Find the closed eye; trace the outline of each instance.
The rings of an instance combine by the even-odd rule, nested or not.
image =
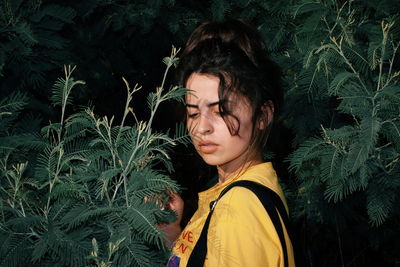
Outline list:
[[[199,113],[193,113],[186,115],[190,118],[194,118],[197,117]]]
[[[227,115],[227,112],[223,111],[219,112],[220,111],[216,111],[215,113],[220,116],[222,117],[223,116]]]

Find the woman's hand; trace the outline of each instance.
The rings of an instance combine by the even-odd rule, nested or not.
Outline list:
[[[168,248],[172,248],[171,247],[174,242],[178,237],[180,234],[182,230],[180,225],[182,218],[183,210],[184,206],[184,202],[180,196],[176,193],[170,193],[170,196],[168,201],[166,204],[166,208],[172,210],[176,213],[176,220],[168,224],[162,224],[158,225],[158,229],[163,232],[165,233],[165,244]]]

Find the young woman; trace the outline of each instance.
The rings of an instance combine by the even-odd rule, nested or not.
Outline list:
[[[195,149],[207,164],[216,166],[218,173],[218,184],[199,194],[198,209],[182,232],[179,225],[183,207],[181,199],[176,195],[171,197],[170,208],[177,212],[178,220],[164,228],[167,237],[171,242],[173,255],[168,266],[190,266],[192,261],[189,259],[199,239],[205,224],[207,233],[204,266],[220,267],[225,266],[269,266],[273,267],[294,266],[293,250],[284,224],[283,227],[283,245],[275,227],[274,223],[258,196],[247,188],[236,186],[225,193],[214,206],[212,217],[206,222],[210,207],[219,196],[222,191],[235,182],[245,180],[258,183],[274,191],[284,204],[284,214],[287,208],[284,196],[278,182],[276,174],[270,162],[263,162],[262,153],[274,116],[279,106],[281,93],[279,69],[267,57],[262,45],[261,39],[255,30],[244,22],[237,20],[232,20],[216,23],[205,23],[198,27],[192,34],[181,57],[179,68],[179,78],[182,85],[191,90],[185,97],[186,107],[186,121]],[[198,245],[196,250],[204,248]]]

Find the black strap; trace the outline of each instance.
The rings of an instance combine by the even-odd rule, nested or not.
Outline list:
[[[282,225],[280,218],[281,217],[284,225],[289,226],[288,216],[284,205],[279,195],[272,190],[258,183],[246,180],[240,180],[229,185],[224,189],[216,200],[210,203],[210,211],[207,217],[198,240],[189,258],[187,266],[190,267],[203,267],[207,252],[207,237],[209,225],[215,206],[221,197],[232,188],[236,186],[244,187],[252,191],[260,200],[271,219],[279,237],[284,255],[284,266],[288,267],[288,253]],[[289,237],[290,235],[288,227],[286,227]]]

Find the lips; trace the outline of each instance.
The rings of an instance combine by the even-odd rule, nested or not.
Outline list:
[[[218,144],[215,143],[210,141],[200,141],[198,144],[198,149],[201,153],[208,154],[214,153],[217,149],[218,148]]]

